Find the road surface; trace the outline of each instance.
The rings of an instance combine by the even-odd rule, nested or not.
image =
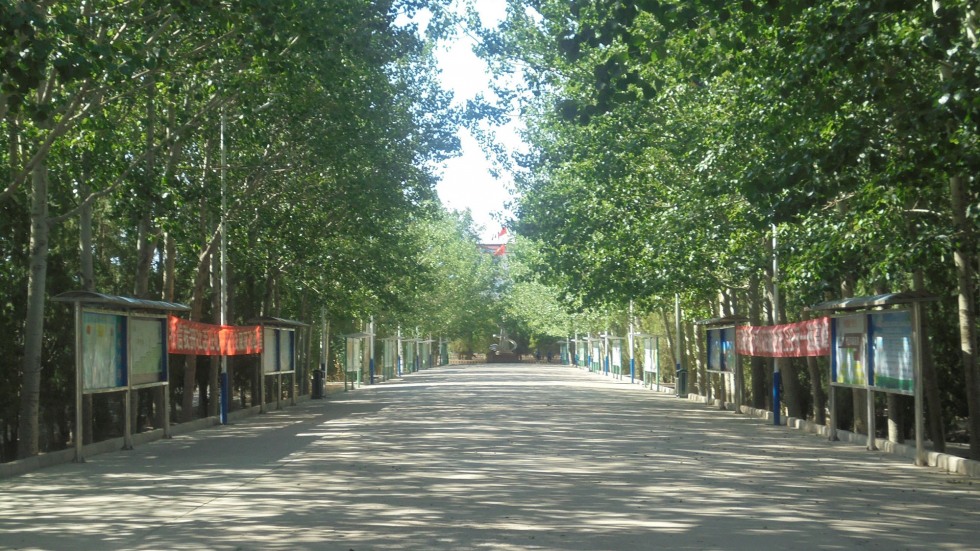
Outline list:
[[[34,549],[403,550],[459,550],[826,549],[980,549],[980,482],[912,466],[908,460],[809,435],[569,367],[537,365],[473,365],[436,368],[385,383],[185,435],[0,481],[0,549]]]

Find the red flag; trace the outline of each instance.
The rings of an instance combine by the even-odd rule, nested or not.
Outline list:
[[[497,248],[495,252],[492,254],[495,256],[502,256],[506,254],[506,244],[502,244],[501,246]]]
[[[498,234],[497,234],[496,238],[498,238],[498,239],[505,236],[507,233],[507,229],[504,227],[502,227],[502,228]]]

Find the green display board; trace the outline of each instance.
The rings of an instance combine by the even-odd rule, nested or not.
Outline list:
[[[94,391],[116,389],[127,386],[126,342],[126,317],[121,315],[87,311],[82,313],[82,382],[84,391]]]
[[[874,312],[868,315],[868,328],[870,348],[870,362],[872,374],[871,386],[882,390],[906,394],[914,394],[915,382],[913,344],[913,329],[912,316],[909,310]]]
[[[914,395],[915,380],[912,315],[910,310],[902,309],[855,314],[834,318],[831,327],[833,340],[831,382],[843,386],[868,387],[877,390]]]
[[[720,372],[724,370],[722,355],[722,343],[723,337],[721,329],[716,328],[707,330],[707,337],[708,363],[707,367],[708,371],[716,372]]]
[[[131,317],[129,322],[130,362],[131,385],[140,385],[158,383],[167,382],[166,330],[166,320],[162,318],[141,318]]]
[[[868,383],[866,356],[867,314],[862,313],[833,318],[831,327],[832,335],[831,372],[831,382],[836,385],[865,387]]]
[[[649,373],[659,373],[659,358],[657,353],[657,347],[658,343],[656,338],[652,337],[643,337],[642,339],[644,352],[643,361],[643,371]]]
[[[279,346],[278,347],[278,371],[283,372],[290,373],[295,371],[295,366],[294,341],[295,331],[284,329],[277,329]]]
[[[288,329],[284,329],[265,327],[263,331],[263,342],[262,361],[263,373],[270,374],[284,372],[288,373],[295,371],[294,337],[295,331]]]
[[[707,336],[708,362],[708,371],[717,372],[733,372],[736,366],[735,347],[735,327],[729,327],[727,328],[714,328],[706,330]]]

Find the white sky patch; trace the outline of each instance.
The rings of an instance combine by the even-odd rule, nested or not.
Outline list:
[[[491,175],[491,163],[474,137],[463,127],[457,131],[461,142],[461,156],[450,160],[445,163],[440,182],[437,186],[437,192],[445,207],[454,210],[469,210],[484,242],[493,242],[501,229],[500,216],[511,215],[505,204],[512,199],[512,183],[507,173],[501,173],[502,180]],[[461,31],[452,42],[441,45],[435,53],[437,62],[442,71],[440,78],[444,88],[454,93],[454,103],[461,106],[481,93],[491,98],[490,83],[491,77],[487,66],[473,51],[474,37]],[[504,19],[506,12],[506,0],[472,0],[484,26],[494,26]],[[509,147],[519,147],[516,133],[504,129],[499,132],[505,137]],[[457,9],[462,13],[461,1]]]
[[[496,235],[500,232],[501,224],[493,218],[495,214],[506,211],[505,203],[512,199],[508,183],[495,179],[491,173],[491,164],[483,154],[481,147],[473,136],[465,129],[460,128],[459,135],[461,140],[463,155],[449,160],[445,164],[436,190],[445,208],[462,211],[469,209],[476,225],[481,226],[479,234],[484,242],[493,242]]]
[[[500,218],[512,214],[505,204],[513,199],[511,178],[504,172],[500,172],[502,179],[495,178],[491,172],[492,166],[477,140],[465,128],[461,127],[456,131],[461,143],[461,155],[446,162],[442,167],[440,181],[435,188],[445,208],[460,211],[469,210],[483,242],[494,242],[501,229]],[[491,78],[487,65],[473,51],[475,37],[460,30],[454,39],[436,48],[435,56],[441,72],[439,79],[443,88],[454,93],[454,105],[463,106],[470,100],[481,94],[489,98],[495,97],[490,89]],[[462,15],[466,3],[470,1],[476,9],[484,26],[496,26],[506,17],[506,0],[459,0],[454,7]],[[499,139],[512,151],[524,149],[516,130],[521,124],[516,120],[502,128],[496,129]],[[431,18],[431,13],[423,9],[412,20],[423,34]],[[402,17],[396,19],[396,25],[408,25],[409,19]]]

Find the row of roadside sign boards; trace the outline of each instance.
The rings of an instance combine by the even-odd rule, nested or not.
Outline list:
[[[85,309],[82,313],[81,326],[81,361],[82,387],[85,392],[111,391],[128,386],[136,387],[166,383],[168,379],[167,358],[167,318],[160,316],[139,316]],[[287,374],[295,371],[295,331],[291,329],[264,327],[263,334],[262,366],[264,374]]]
[[[866,388],[880,391],[913,395],[915,382],[913,338],[913,317],[910,309],[900,309],[855,313],[830,317],[830,338],[831,384],[838,386]],[[736,364],[736,327],[707,329],[708,370],[714,372],[732,372]]]

